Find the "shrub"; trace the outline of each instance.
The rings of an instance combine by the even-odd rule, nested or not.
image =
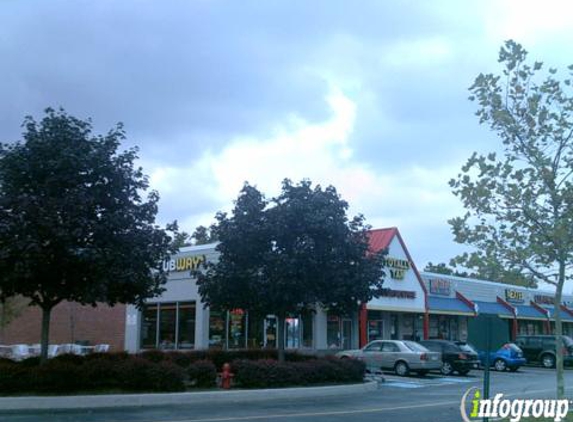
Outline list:
[[[185,371],[180,367],[171,362],[166,361],[155,364],[148,369],[148,375],[151,382],[150,389],[157,391],[167,391],[172,392],[185,390]]]
[[[120,375],[121,377],[120,365],[126,360],[120,361],[122,360],[115,361],[101,356],[97,358],[86,359],[83,365],[83,368],[85,380],[85,389],[95,389],[118,388],[120,385]]]
[[[158,350],[153,349],[155,350],[148,350],[141,352],[138,356],[149,361],[157,363],[161,362],[169,358],[169,355],[165,352]]]
[[[34,367],[39,366],[41,359],[39,356],[35,356],[33,357],[29,357],[19,362],[19,365],[26,367]]]
[[[205,388],[214,387],[216,384],[217,371],[215,366],[212,362],[204,360],[193,362],[187,369],[187,372],[189,380],[194,387]]]
[[[0,393],[7,394],[18,392],[30,388],[29,376],[30,370],[20,365],[7,363],[3,362],[0,366]]]
[[[85,361],[85,357],[70,353],[65,353],[67,354],[58,355],[51,359],[50,360],[49,362],[63,362],[68,363],[74,365],[81,365]]]
[[[334,383],[341,383],[362,382],[365,370],[365,363],[355,360],[343,361],[335,359],[315,359],[302,362],[287,362],[281,363],[274,360],[262,360],[256,361],[240,360],[233,362],[233,367],[236,382],[241,386],[247,388],[259,388],[280,387],[298,385],[310,385]]]
[[[67,392],[76,391],[84,389],[86,384],[82,365],[78,365],[71,362],[51,360],[42,365],[29,369],[32,384],[27,386],[28,389],[41,392]]]

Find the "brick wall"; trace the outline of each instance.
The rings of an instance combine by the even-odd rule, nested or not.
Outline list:
[[[124,351],[125,325],[125,305],[117,305],[113,307],[101,304],[96,307],[85,306],[72,302],[63,302],[56,306],[51,312],[50,339],[50,344],[74,343],[78,341],[87,341],[90,345],[101,344],[110,344],[112,351]],[[4,328],[0,328],[0,344],[32,344],[40,342],[41,324],[41,309],[36,307],[26,307],[20,315]]]

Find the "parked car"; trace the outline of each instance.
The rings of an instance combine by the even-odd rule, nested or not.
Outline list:
[[[515,344],[522,349],[524,356],[529,363],[541,363],[543,367],[550,368],[555,367],[556,357],[556,339],[554,335],[521,335],[516,338]],[[567,336],[563,336],[564,348],[563,350],[564,364],[569,365],[573,364],[573,340]]]
[[[442,361],[440,372],[445,375],[450,375],[455,371],[464,376],[468,374],[470,370],[479,368],[479,360],[476,352],[467,348],[463,348],[459,345],[452,341],[442,340],[425,340],[418,342],[431,351],[441,353]]]
[[[518,370],[521,366],[525,365],[527,361],[524,357],[523,352],[515,343],[506,343],[501,348],[494,352],[490,352],[489,361],[491,367],[498,371],[504,371],[508,369],[509,371],[514,372]],[[482,366],[486,365],[486,351],[479,351],[478,355]]]
[[[388,340],[377,340],[371,342],[359,350],[350,350],[337,353],[338,358],[352,358],[362,360],[366,363],[368,369],[381,370],[392,369],[398,376],[407,376],[412,370],[423,376],[431,370],[441,369],[441,357],[439,353],[434,353],[417,343],[412,341]]]

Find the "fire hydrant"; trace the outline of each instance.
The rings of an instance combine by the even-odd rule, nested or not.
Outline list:
[[[234,376],[235,375],[231,372],[231,368],[229,363],[225,363],[223,366],[221,376],[221,388],[226,389],[230,389],[231,385],[231,381]]]

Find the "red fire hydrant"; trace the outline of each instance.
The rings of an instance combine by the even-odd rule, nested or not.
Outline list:
[[[231,368],[229,363],[225,363],[223,366],[221,376],[221,388],[226,389],[230,389],[231,383],[231,381],[234,376],[235,375],[231,372]]]

